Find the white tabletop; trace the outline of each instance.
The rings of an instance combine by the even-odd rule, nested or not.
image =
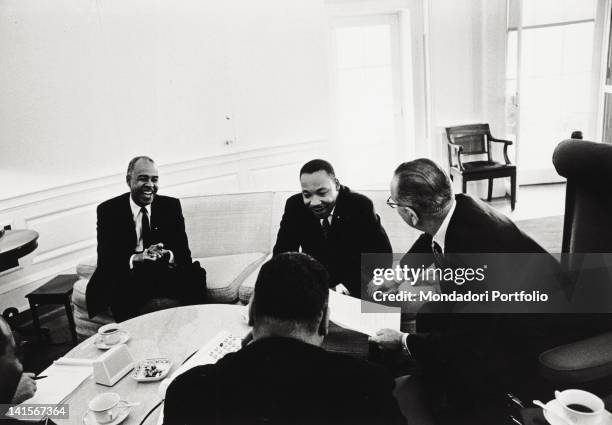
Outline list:
[[[220,304],[209,304],[168,309],[141,316],[121,323],[121,328],[130,334],[130,339],[127,343],[127,347],[136,361],[148,358],[166,357],[172,360],[171,373],[196,350],[205,344],[221,330],[226,330],[235,335],[241,337],[247,333],[249,329],[243,316],[244,306]],[[92,378],[88,378],[76,389],[67,402],[70,407],[70,418],[66,420],[53,419],[58,424],[82,424],[82,418],[87,412],[87,404],[95,395],[106,392],[116,392],[125,400],[132,402],[140,402],[139,406],[133,407],[128,417],[122,424],[139,424],[148,412],[161,401],[158,392],[159,382],[140,383],[131,378],[128,374],[112,387],[96,384]],[[95,335],[83,342],[69,352],[65,357],[93,359],[104,353],[93,345]],[[147,420],[145,424],[155,424],[160,411],[158,407]]]

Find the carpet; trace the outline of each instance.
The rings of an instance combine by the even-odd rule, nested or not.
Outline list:
[[[561,253],[563,226],[563,216],[550,216],[539,218],[517,221],[515,223],[520,229],[532,238],[550,253]]]

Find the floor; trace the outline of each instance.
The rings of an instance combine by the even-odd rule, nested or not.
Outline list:
[[[514,221],[553,216],[564,215],[565,191],[566,183],[555,183],[553,184],[543,184],[518,187],[517,200],[515,210],[511,212],[510,202],[510,198],[498,198],[494,199],[489,203],[491,205],[506,215]]]

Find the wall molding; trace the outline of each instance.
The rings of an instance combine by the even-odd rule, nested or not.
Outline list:
[[[167,176],[191,170],[198,170],[206,166],[221,165],[234,162],[264,157],[311,150],[315,148],[327,149],[327,142],[322,140],[315,140],[286,145],[282,145],[202,157],[191,160],[159,164],[160,174]],[[93,179],[77,181],[69,185],[64,185],[27,193],[13,197],[0,200],[0,213],[18,207],[23,207],[29,204],[51,199],[115,185],[123,179],[124,173],[117,173],[109,176],[103,176]]]
[[[33,265],[41,263],[64,256],[80,252],[85,249],[96,247],[97,242],[95,238],[68,244],[39,254],[34,257],[31,264]]]

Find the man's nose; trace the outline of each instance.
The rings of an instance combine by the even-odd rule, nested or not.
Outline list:
[[[311,206],[317,206],[321,204],[321,198],[320,198],[317,196],[313,196],[310,201]]]

